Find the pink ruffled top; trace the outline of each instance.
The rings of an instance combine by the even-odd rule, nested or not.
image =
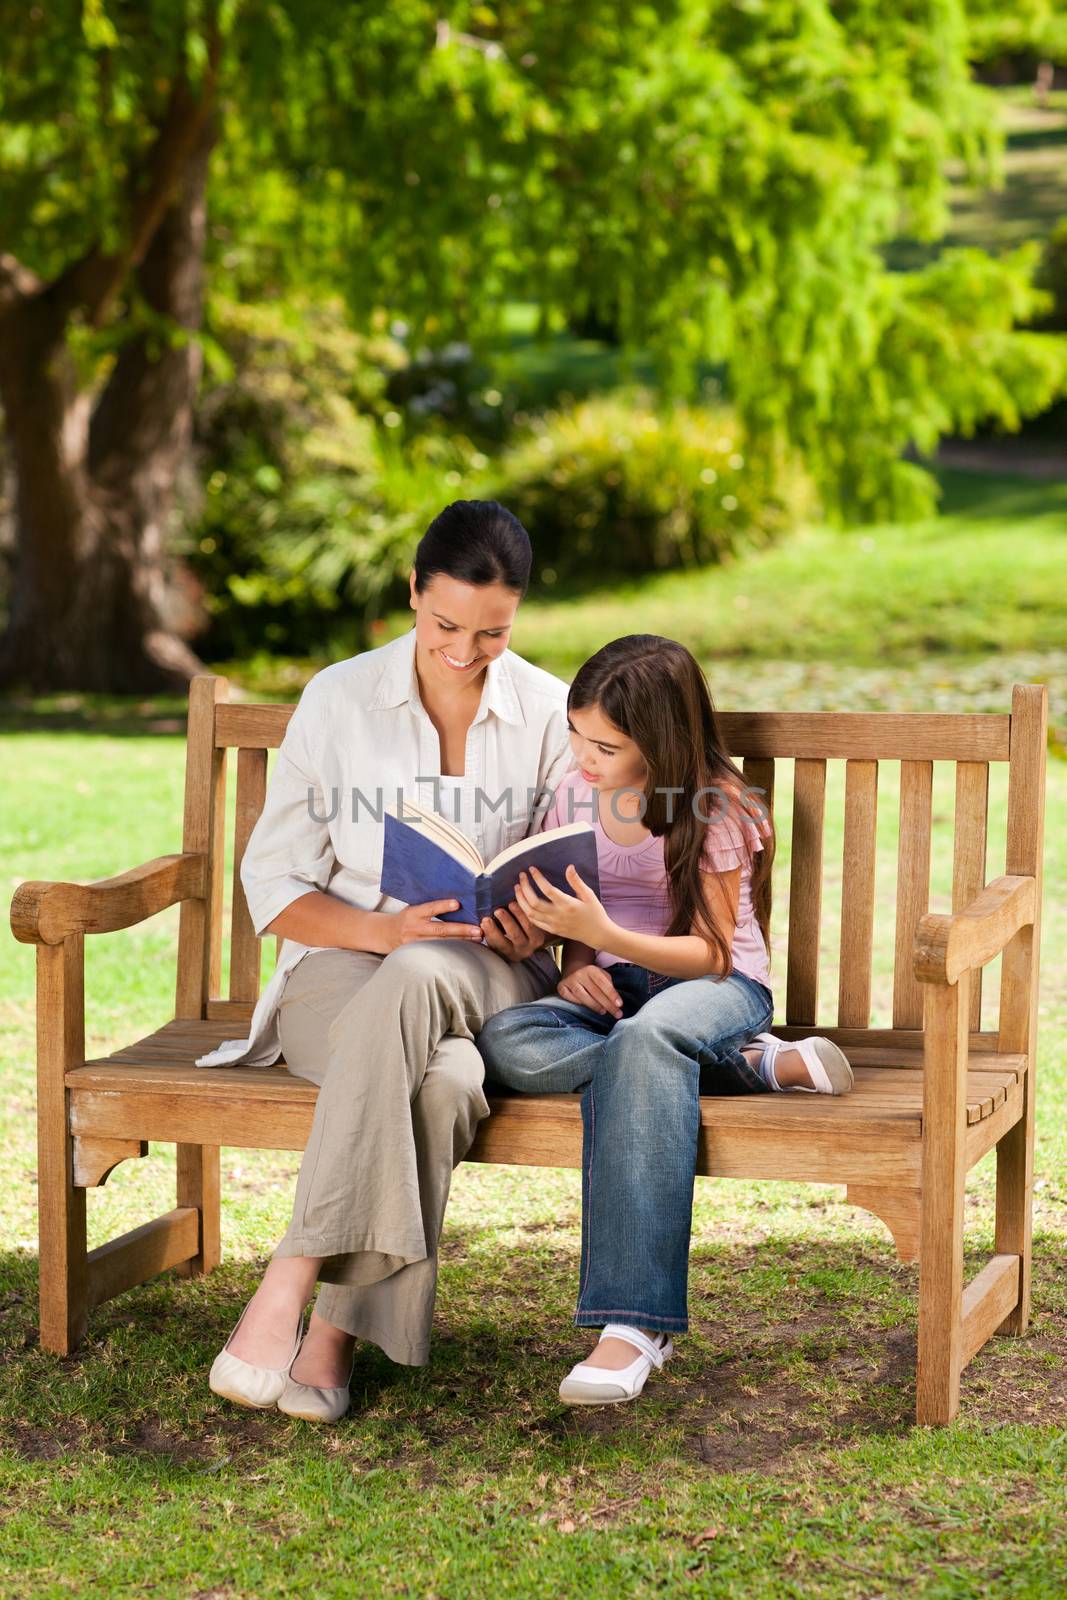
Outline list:
[[[632,845],[619,845],[608,836],[599,820],[596,791],[573,769],[559,782],[553,803],[542,820],[543,830],[582,820],[593,824],[596,835],[601,901],[612,920],[629,931],[653,935],[665,935],[671,919],[663,838],[653,836]],[[768,953],[751,899],[751,860],[771,831],[766,819],[754,819],[732,807],[726,817],[709,822],[702,866],[707,871],[726,872],[741,867],[738,915],[732,950],[733,970],[771,987]],[[599,950],[595,963],[607,967],[624,958]],[[705,814],[714,816],[720,806],[717,796],[709,796],[704,803]]]

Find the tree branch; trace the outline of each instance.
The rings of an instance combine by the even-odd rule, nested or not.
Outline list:
[[[130,270],[140,265],[180,185],[188,160],[199,143],[205,124],[213,112],[222,44],[217,27],[213,27],[208,39],[208,59],[198,98],[193,92],[183,71],[174,82],[167,108],[140,173],[133,181],[126,242],[122,250],[108,255],[97,245],[62,273],[50,291],[70,309],[81,308],[92,326],[100,326],[113,296],[117,293]]]
[[[41,287],[40,281],[32,271],[25,267],[11,254],[0,251],[0,316],[4,315],[25,300],[37,293]]]

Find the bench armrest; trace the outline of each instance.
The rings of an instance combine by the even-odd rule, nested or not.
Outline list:
[[[915,975],[922,983],[954,984],[963,972],[981,967],[1002,951],[1016,932],[1034,921],[1036,902],[1036,883],[1033,876],[1003,875],[989,883],[966,908],[951,914],[927,914],[920,918],[917,929],[914,962]]]
[[[133,926],[177,902],[206,896],[208,856],[197,852],[161,857],[119,875],[82,884],[28,880],[17,888],[11,902],[10,921],[15,938],[24,943],[55,945],[74,933],[105,933]]]

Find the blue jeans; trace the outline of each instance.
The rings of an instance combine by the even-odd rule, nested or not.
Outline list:
[[[530,1094],[582,1091],[583,1141],[583,1223],[579,1300],[574,1320],[577,1326],[601,1326],[609,1321],[678,1333],[686,1330],[688,1259],[700,1114],[699,1095],[770,1093],[739,1048],[769,1026],[774,1012],[771,990],[746,975],[688,980],[664,977],[634,963],[616,963],[608,969],[624,1007],[619,1019],[554,995],[503,1010],[487,1020],[476,1040],[491,1080]]]

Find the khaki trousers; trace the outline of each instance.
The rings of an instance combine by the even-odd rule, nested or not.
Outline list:
[[[473,1040],[487,1019],[507,1007],[537,999],[555,988],[533,960],[512,964],[483,945],[431,939],[407,944],[386,955],[338,949],[308,953],[285,981],[278,1024],[283,1055],[291,1072],[321,1085],[310,1136],[298,1176],[293,1219],[275,1255],[323,1257],[316,1310],[326,1321],[378,1346],[395,1362],[422,1366],[428,1359],[437,1275],[437,1249],[453,1169],[470,1147],[479,1121],[489,1113],[483,1090],[484,1064]]]

